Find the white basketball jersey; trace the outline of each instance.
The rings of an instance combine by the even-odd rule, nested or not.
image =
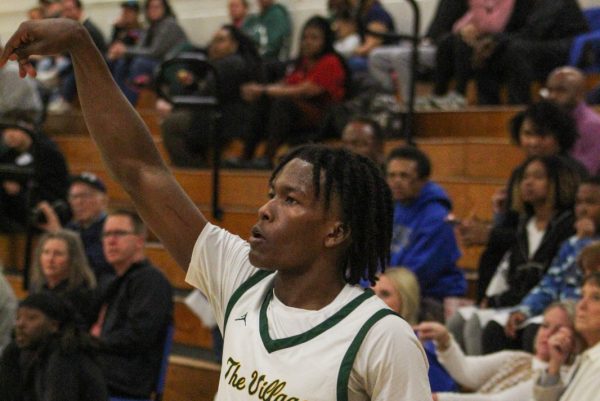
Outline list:
[[[218,401],[268,401],[346,401],[348,397],[348,383],[354,360],[362,342],[371,327],[382,318],[394,312],[383,307],[372,291],[368,290],[348,303],[328,319],[304,333],[290,337],[278,339],[270,339],[267,308],[273,296],[273,272],[259,271],[235,291],[228,304],[225,317],[223,360],[218,395]]]

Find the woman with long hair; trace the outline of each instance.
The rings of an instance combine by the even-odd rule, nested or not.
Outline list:
[[[253,167],[269,167],[278,147],[285,142],[299,144],[307,142],[316,131],[331,105],[341,102],[345,98],[349,74],[343,58],[335,52],[333,47],[335,36],[327,19],[315,15],[307,21],[302,30],[299,57],[291,63],[283,80],[273,84],[248,83],[242,89],[242,95],[246,101],[258,104],[264,100],[267,104],[267,118],[265,127],[255,126],[251,135],[246,141],[244,152],[244,159],[251,159],[262,132],[266,132],[267,142],[264,158],[257,160]],[[257,111],[257,119],[260,119],[260,111]]]
[[[54,294],[60,297],[70,304],[77,313],[77,321],[85,326],[93,320],[93,291],[96,286],[96,280],[93,272],[89,266],[79,235],[69,230],[61,230],[43,235],[38,244],[35,251],[34,261],[30,273],[29,289],[31,293],[46,292]]]

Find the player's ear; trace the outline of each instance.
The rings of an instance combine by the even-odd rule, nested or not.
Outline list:
[[[325,240],[325,247],[334,247],[338,246],[346,241],[350,237],[351,231],[349,226],[345,224],[340,221],[336,221],[331,224]]]

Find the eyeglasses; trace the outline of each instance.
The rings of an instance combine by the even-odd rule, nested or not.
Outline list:
[[[115,230],[113,231],[106,231],[102,233],[102,238],[104,239],[110,237],[115,237],[120,238],[129,235],[135,235],[136,233],[132,231],[119,230]]]
[[[84,193],[80,193],[70,194],[68,195],[68,199],[69,201],[73,201],[79,199],[86,200],[91,198],[95,196],[95,194],[91,192],[82,192]]]

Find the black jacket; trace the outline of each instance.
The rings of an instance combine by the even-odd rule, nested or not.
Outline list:
[[[94,358],[91,349],[86,350],[78,347],[64,347],[59,338],[53,336],[40,345],[35,349],[21,349],[13,342],[7,346],[0,360],[0,400],[5,401],[108,401],[108,395],[105,381],[101,370]]]
[[[155,388],[162,360],[164,343],[168,327],[172,322],[173,306],[171,285],[159,270],[145,260],[131,266],[123,276],[116,277],[101,297],[100,305],[107,305],[105,317],[100,337],[102,346],[99,358],[106,377],[110,395],[135,398],[147,398]]]
[[[481,256],[479,266],[478,297],[479,302],[485,296],[485,292],[498,266],[506,252],[510,252],[509,263],[509,268],[507,280],[509,287],[507,291],[490,299],[488,304],[492,307],[506,307],[518,304],[521,300],[537,283],[549,267],[561,244],[573,234],[575,218],[572,210],[566,210],[554,216],[548,225],[540,245],[532,258],[528,258],[529,248],[526,227],[529,216],[522,216],[517,227],[510,236],[506,235],[505,228],[494,227],[485,250]]]

